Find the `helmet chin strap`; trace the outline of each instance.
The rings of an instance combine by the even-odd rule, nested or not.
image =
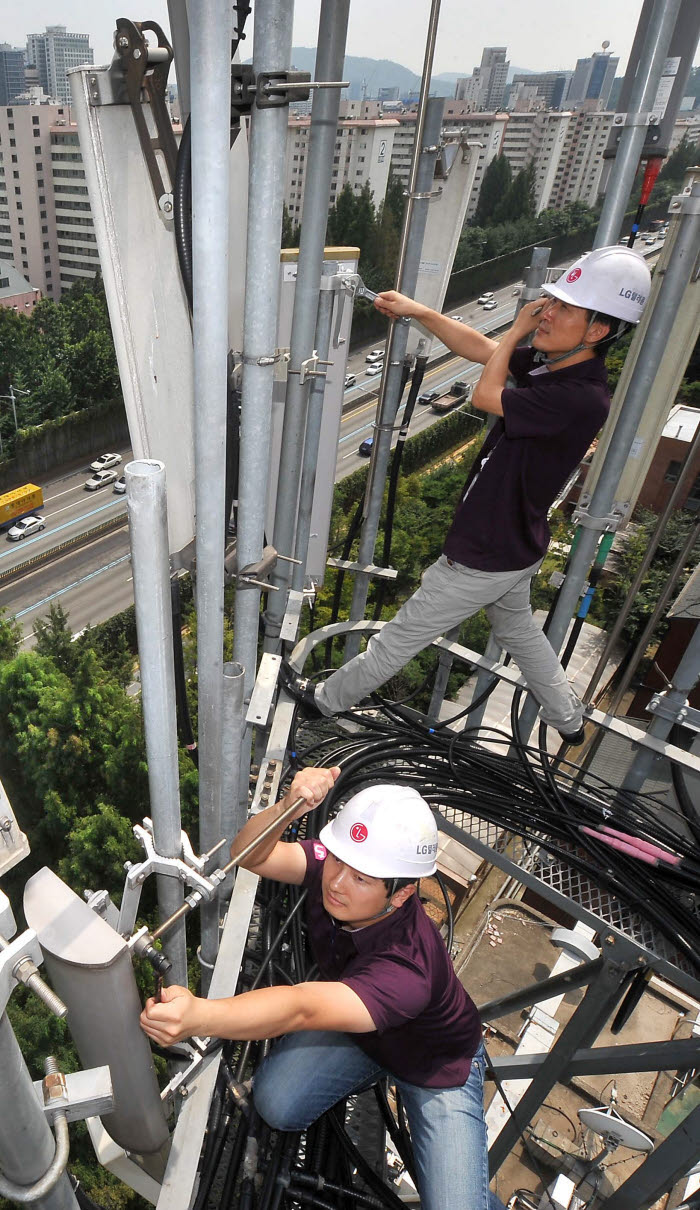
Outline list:
[[[396,891],[399,879],[395,877],[392,881],[392,886],[387,898],[387,904],[382,910],[370,918],[372,920],[376,920],[381,918],[395,910],[391,902]]]
[[[585,332],[583,341],[571,349],[556,356],[550,357],[542,351],[536,351],[534,360],[547,366],[552,366],[563,360],[568,358],[576,354],[580,351],[587,350],[593,347],[586,343],[585,337],[586,337],[590,328],[597,319],[597,312],[593,312]]]

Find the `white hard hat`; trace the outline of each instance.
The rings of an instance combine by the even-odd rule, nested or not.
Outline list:
[[[597,249],[580,257],[555,283],[545,287],[546,293],[582,308],[603,313],[634,324],[638,323],[649,294],[651,279],[649,268],[641,255],[628,248],[610,246]]]
[[[435,873],[438,842],[438,831],[432,811],[426,801],[412,787],[392,784],[377,784],[360,791],[352,797],[320,832],[320,840],[337,858],[361,872],[376,878],[418,878]]]

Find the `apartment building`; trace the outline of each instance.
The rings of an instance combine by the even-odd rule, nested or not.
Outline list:
[[[28,34],[27,39],[27,63],[35,66],[38,72],[39,81],[45,93],[55,102],[69,104],[71,99],[70,86],[67,74],[68,70],[80,65],[94,63],[93,52],[90,47],[88,35],[68,32],[64,25],[46,26],[45,32],[40,34]]]
[[[544,207],[561,208],[574,201],[581,200],[591,207],[595,204],[601,191],[604,162],[603,154],[607,145],[614,118],[612,111],[594,111],[582,109],[568,115],[567,135],[561,150],[549,195],[544,202]]]
[[[456,138],[480,145],[476,170],[467,210],[467,220],[475,213],[484,172],[493,158],[500,153],[509,115],[502,113],[472,113],[468,103],[447,98],[444,103],[442,127],[442,137]],[[391,165],[392,172],[407,186],[415,136],[416,111],[397,115],[398,128],[395,134]]]
[[[55,300],[78,279],[94,276],[99,265],[96,242],[76,126],[71,120],[69,106],[40,104],[0,107],[0,261],[10,261],[43,294]]]
[[[543,107],[556,109],[562,108],[574,73],[569,70],[555,71],[539,73],[517,73],[513,75],[510,94],[509,107],[513,106],[515,96],[534,89],[538,98],[543,102]]]
[[[367,182],[374,194],[374,206],[378,206],[384,198],[388,181],[395,133],[399,124],[395,118],[349,118],[338,121],[334,153],[330,201],[332,205],[345,184],[350,184],[354,193],[359,193]],[[310,117],[290,117],[287,138],[285,201],[293,221],[302,222],[305,178],[310,132]]]
[[[474,109],[498,110],[502,106],[505,93],[510,62],[506,61],[507,47],[484,47],[482,53],[481,65],[475,67],[471,76],[458,79],[455,94],[455,100],[467,102]]]
[[[514,174],[534,163],[535,177],[535,205],[537,213],[549,206],[557,171],[566,142],[572,114],[551,109],[542,111],[516,112],[510,114],[504,132],[501,150],[509,162]]]

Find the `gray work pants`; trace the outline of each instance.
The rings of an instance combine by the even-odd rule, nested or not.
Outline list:
[[[524,677],[528,687],[540,703],[542,718],[549,725],[569,733],[575,732],[582,722],[582,705],[572,690],[551,645],[533,618],[530,603],[530,583],[541,561],[527,568],[508,572],[484,572],[449,560],[443,555],[424,572],[420,587],[369,642],[366,650],[344,665],[315,690],[315,701],[321,712],[329,716],[348,709],[385,682],[435,639],[485,607],[496,642],[510,653]]]

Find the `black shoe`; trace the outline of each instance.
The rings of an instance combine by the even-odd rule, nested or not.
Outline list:
[[[576,747],[581,745],[585,739],[585,730],[583,722],[575,732],[566,732],[560,729],[558,733],[563,741],[568,745]]]
[[[314,689],[311,681],[306,678],[299,677],[295,671],[285,660],[280,664],[279,680],[285,690],[298,704],[307,716],[313,718],[326,718],[316,704]]]

